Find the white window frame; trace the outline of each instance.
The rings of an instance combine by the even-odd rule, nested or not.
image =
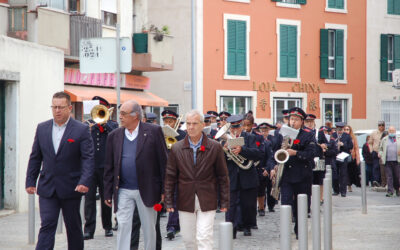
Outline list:
[[[301,5],[299,4],[292,3],[280,2],[276,2],[276,6],[278,7],[291,8],[297,9],[301,9]]]
[[[224,0],[226,1],[233,2],[246,3],[250,3],[251,0]]]
[[[347,6],[347,0],[344,0],[344,9],[340,9],[330,8],[328,6],[328,1],[330,0],[326,0],[326,4],[325,11],[328,12],[332,12],[346,14],[348,13]]]
[[[249,53],[250,47],[250,16],[245,15],[225,14],[224,14],[223,18],[224,40],[224,79],[239,80],[250,80],[250,74],[249,76],[250,68],[250,60],[249,56],[250,52]],[[245,21],[246,23],[246,76],[228,75],[228,69],[227,65],[228,61],[228,54],[227,37],[228,33],[227,30],[227,21],[230,20],[234,20]]]
[[[388,82],[393,82],[393,70],[390,69],[390,64],[394,64],[394,35],[390,34],[387,35],[388,39],[388,44],[387,59],[388,57],[387,66],[388,70],[387,71]],[[391,58],[393,59],[389,60],[389,46],[391,46],[391,51],[392,53]],[[389,38],[389,37],[391,37],[391,44]],[[394,68],[394,65],[393,66]]]
[[[347,25],[339,24],[325,23],[325,29],[333,29],[337,30],[339,29],[344,31],[344,36],[343,40],[344,44],[343,50],[343,65],[344,69],[343,70],[344,78],[343,80],[331,79],[325,79],[325,83],[340,84],[346,84],[348,83],[347,78]]]
[[[307,109],[308,102],[307,93],[299,92],[270,92],[270,99],[269,106],[270,104],[271,119],[273,123],[275,117],[273,117],[274,113],[274,108],[273,103],[274,98],[280,98],[285,99],[289,98],[298,99],[302,99],[302,106],[301,108],[306,111]]]
[[[276,19],[276,23],[277,45],[277,76],[276,81],[283,82],[301,82],[300,73],[300,51],[301,45],[300,47],[301,27],[301,21],[299,20],[279,19]],[[280,25],[288,25],[297,26],[297,77],[295,78],[280,77]]]
[[[271,99],[272,105],[273,107],[277,106],[274,104],[278,101],[285,101],[286,103],[290,100],[291,101],[300,101],[303,105],[303,100],[302,98],[290,97],[275,97],[272,101]],[[277,122],[277,114],[276,109],[273,108],[272,120],[273,124],[276,124]],[[289,109],[286,104],[284,108],[285,109]],[[297,107],[301,107],[302,105],[297,105]]]
[[[325,120],[324,111],[325,107],[324,106],[323,99],[346,99],[347,101],[347,122],[349,122],[351,120],[352,116],[352,108],[351,110],[352,104],[352,94],[340,93],[320,93],[319,104],[320,102],[320,114],[321,120],[324,124]]]
[[[257,91],[249,91],[231,90],[216,90],[216,101],[217,111],[218,113],[222,111],[221,109],[220,102],[221,97],[225,96],[238,97],[251,97],[253,115],[256,119],[257,113]]]

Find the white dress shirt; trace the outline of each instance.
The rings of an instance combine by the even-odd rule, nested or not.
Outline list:
[[[70,119],[69,117],[68,119],[65,123],[60,126],[53,121],[52,134],[52,136],[53,145],[56,155],[62,138],[65,131],[67,125]]]
[[[125,136],[126,136],[128,140],[133,141],[138,135],[139,128],[140,122],[139,122],[135,130],[130,133],[128,129],[125,128]]]

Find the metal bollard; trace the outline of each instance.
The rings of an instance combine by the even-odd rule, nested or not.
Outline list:
[[[298,212],[298,228],[299,250],[307,250],[308,248],[308,224],[307,220],[308,216],[308,202],[307,195],[305,194],[299,194],[297,197],[298,209],[297,214]]]
[[[324,207],[324,250],[331,250],[332,248],[332,179],[330,178],[324,178]]]
[[[320,228],[321,230],[320,215],[320,186],[318,185],[313,185],[312,188],[312,203],[311,208],[312,222],[312,242],[313,250],[320,250],[321,248],[321,235]]]
[[[362,210],[362,214],[367,214],[367,205],[366,188],[366,170],[365,161],[362,161],[361,164],[361,192]]]
[[[219,241],[219,250],[232,250],[233,248],[233,227],[231,222],[221,222],[219,225],[219,236],[220,234]]]
[[[85,203],[86,196],[84,194],[81,199],[80,207],[80,211],[81,219],[83,226],[85,223],[85,215],[84,211]]]
[[[57,226],[56,232],[58,233],[56,234],[61,234],[63,231],[63,218],[61,210],[59,216]]]
[[[35,242],[35,194],[30,194],[27,196],[29,196],[28,215],[28,244],[34,244]]]
[[[280,249],[283,250],[290,250],[292,249],[291,244],[291,228],[290,230],[291,224],[291,220],[292,210],[290,205],[281,205],[280,208]]]

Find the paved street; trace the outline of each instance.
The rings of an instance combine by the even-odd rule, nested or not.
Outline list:
[[[400,221],[398,217],[400,213],[400,197],[390,198],[385,197],[385,193],[368,191],[368,215],[361,215],[361,208],[360,189],[353,187],[354,192],[348,194],[347,198],[337,197],[333,197],[333,248],[342,250],[367,249],[383,249],[387,250],[394,249],[399,249],[400,241]],[[279,249],[279,209],[278,206],[275,213],[267,213],[265,217],[258,217],[258,230],[253,230],[253,237],[244,237],[242,233],[238,232],[238,239],[234,241],[234,249],[272,249],[270,250]],[[26,244],[28,239],[27,232],[27,213],[14,214],[0,218],[0,249],[34,249],[34,247]],[[85,249],[114,249],[116,237],[108,238],[104,238],[104,232],[100,227],[99,222],[94,240],[85,241]],[[170,241],[163,239],[163,249],[184,249],[182,238],[178,236],[175,240]],[[66,237],[64,228],[64,233],[56,236],[56,249],[67,249]],[[214,237],[215,241],[215,249],[218,249],[218,224],[224,220],[223,214],[217,214],[215,225]],[[161,224],[163,236],[165,235],[166,218],[161,218]],[[297,249],[297,242],[292,234],[292,241],[293,249]],[[37,216],[36,218],[37,232],[39,228],[39,221]],[[309,235],[309,244],[311,250],[311,232]],[[141,249],[143,249],[143,242],[141,237]],[[309,228],[311,225],[311,221],[309,221]]]

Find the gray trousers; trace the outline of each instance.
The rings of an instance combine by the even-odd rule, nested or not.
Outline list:
[[[397,190],[399,189],[399,166],[397,161],[387,161],[385,164],[385,169],[386,179],[388,187],[388,193],[394,193],[394,189]]]
[[[143,202],[140,195],[139,190],[132,190],[120,188],[119,190],[118,203],[118,209],[116,215],[118,222],[117,246],[117,250],[125,250],[130,249],[131,234],[132,228],[132,219],[134,211],[136,205],[138,209],[140,219],[142,223],[142,227],[144,235],[144,250],[154,250],[156,247],[156,231],[155,229],[157,213],[152,207],[146,207]]]

